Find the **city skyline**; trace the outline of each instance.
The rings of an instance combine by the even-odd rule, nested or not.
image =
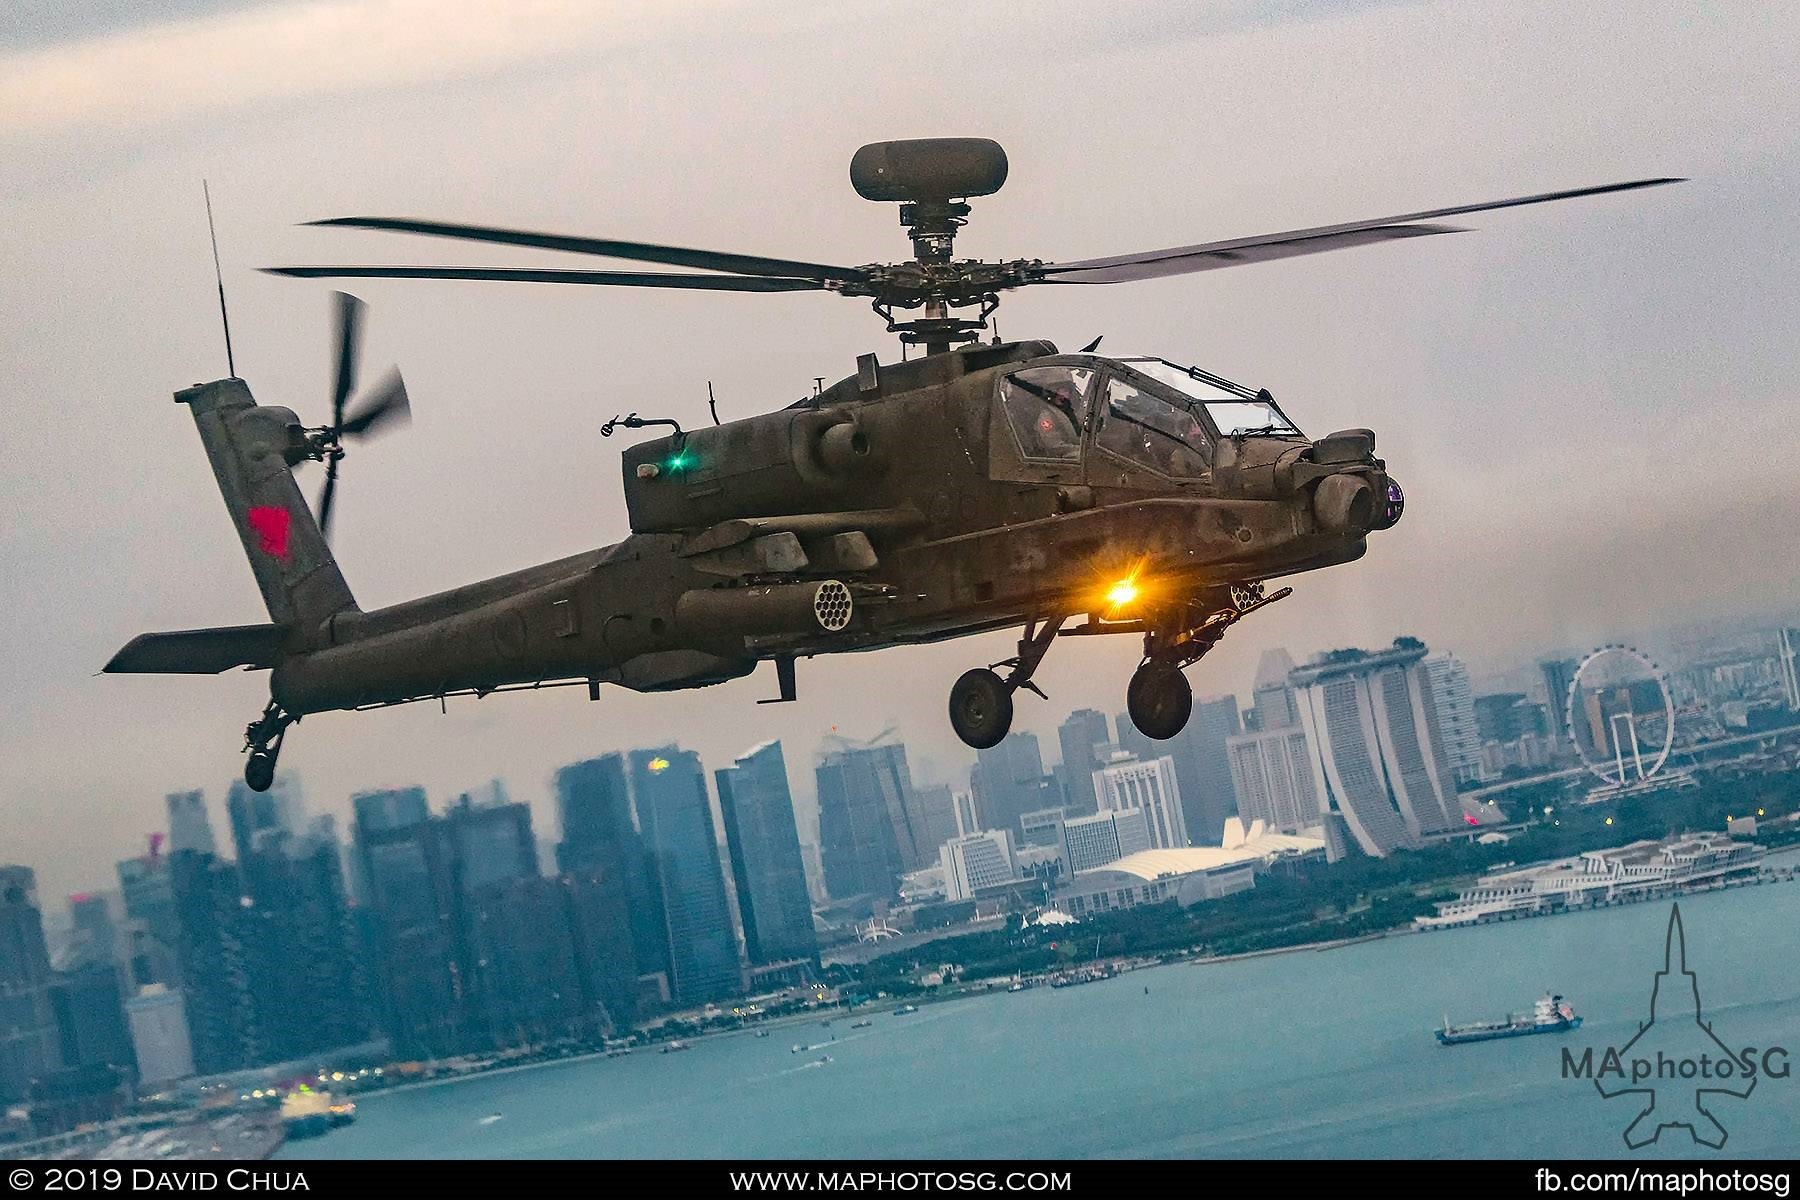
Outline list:
[[[1101,254],[1655,173],[1694,178],[1639,204],[1605,200],[1483,220],[1479,232],[1126,290],[1050,289],[1009,301],[1004,333],[1165,353],[1270,389],[1307,433],[1368,426],[1409,491],[1407,522],[1360,562],[1297,580],[1296,595],[1232,632],[1196,678],[1202,695],[1238,686],[1266,646],[1381,644],[1402,630],[1463,653],[1477,678],[1538,653],[1630,639],[1686,610],[1791,624],[1797,502],[1777,472],[1743,472],[1719,422],[1755,430],[1772,462],[1793,458],[1790,351],[1800,270],[1758,235],[1792,222],[1792,168],[1796,101],[1766,13],[1733,9],[1698,20],[1649,6],[1229,5],[1200,20],[1189,6],[1065,7],[1040,24],[984,7],[934,59],[934,68],[988,81],[982,111],[915,79],[905,9],[774,16],[671,4],[622,23],[569,6],[529,30],[478,4],[458,23],[374,24],[366,43],[411,47],[400,75],[337,56],[343,34],[310,5],[220,3],[166,25],[123,14],[27,22],[0,35],[9,228],[33,230],[0,290],[0,311],[29,347],[0,366],[6,394],[44,398],[17,413],[0,505],[7,513],[4,675],[27,682],[0,698],[0,798],[18,818],[20,849],[59,891],[106,862],[98,848],[154,828],[160,795],[235,773],[238,730],[262,705],[262,679],[94,680],[90,674],[132,633],[249,621],[256,597],[172,390],[225,369],[198,180],[210,180],[239,365],[260,396],[316,420],[325,399],[327,289],[255,275],[253,267],[366,247],[293,224],[343,212],[391,212],[861,262],[896,245],[892,214],[855,200],[843,177],[847,154],[871,138],[937,132],[996,136],[1012,155],[1013,178],[968,234],[976,256]],[[401,363],[418,415],[409,435],[359,455],[333,546],[359,596],[375,604],[608,542],[623,531],[616,448],[596,428],[617,406],[705,421],[708,379],[724,416],[777,408],[893,345],[862,312],[810,298],[640,297],[372,283],[369,360]],[[548,766],[678,730],[710,763],[774,736],[802,755],[813,731],[906,727],[921,756],[943,758],[942,692],[968,666],[1005,657],[1011,633],[801,666],[798,704],[755,709],[774,688],[762,675],[689,697],[553,694],[309,720],[286,760],[333,813],[356,788],[423,781],[436,795],[498,773],[542,808]],[[1058,645],[1038,682],[1054,697],[1116,713],[1131,665],[1115,643]],[[642,188],[672,161],[705,162],[736,190]],[[1037,65],[1048,53],[1101,84],[1078,106]],[[784,66],[815,47],[816,85],[830,106],[789,87]],[[1019,726],[1048,741],[1055,716],[1025,700]],[[242,86],[188,86],[196,62]]]
[[[920,738],[914,729],[889,727],[887,742],[903,743],[915,768],[921,761],[954,768],[949,779],[912,779],[912,792],[943,785],[959,790],[971,781],[966,773],[977,766],[980,755],[959,745],[946,728],[935,749],[929,736]],[[1065,708],[1054,694],[1049,704],[1022,704],[1014,735],[1036,740],[1039,747],[1061,752],[1060,726],[1076,714],[1093,710],[1072,696]],[[225,845],[231,844],[230,798],[243,792],[241,780],[231,779],[220,790],[185,786],[163,796],[148,799],[145,806],[162,814],[145,825],[140,836],[158,832],[173,836],[167,807],[174,799],[197,791],[204,794],[209,816],[217,802],[220,828],[227,830]],[[1476,696],[1500,696],[1502,686],[1518,685],[1529,690],[1543,690],[1544,664],[1565,659],[1559,651],[1538,652],[1504,669],[1475,679]],[[1776,638],[1787,625],[1741,622],[1706,636],[1688,622],[1640,639],[1640,644],[1674,646],[1697,639],[1718,644],[1753,633]],[[817,848],[818,810],[811,770],[795,768],[789,763],[790,784],[803,843]],[[534,818],[546,830],[555,826],[556,800],[554,778],[560,766],[541,770],[546,784],[539,794],[524,793],[518,798],[532,807]],[[1227,686],[1231,681],[1220,680],[1220,694],[1234,697],[1242,714],[1248,716],[1256,710],[1257,670],[1244,670],[1235,689]],[[50,883],[40,885],[72,894],[85,889],[79,869],[61,860],[47,860]],[[347,821],[355,817],[353,801],[360,795],[384,793],[384,787],[356,786],[341,803],[325,797],[318,800],[325,813]],[[1115,723],[1122,724],[1115,745],[1138,748],[1162,746],[1150,758],[1167,753],[1183,739],[1158,744],[1142,737],[1119,712]],[[428,790],[445,802],[479,787],[496,786],[500,781],[478,770],[480,783],[453,784]],[[832,746],[846,743],[836,724],[820,735],[810,758],[798,761],[816,763],[828,754]],[[622,755],[635,747],[619,744],[591,749],[588,756]],[[1298,666],[1345,647],[1321,647],[1293,660]],[[1262,656],[1293,649],[1285,646],[1258,646],[1256,668],[1262,667]],[[1060,780],[1061,758],[1055,765],[1044,764],[1045,780]],[[282,772],[287,787],[298,788],[298,770],[289,767]],[[110,847],[100,850],[94,859],[110,866],[116,852]],[[1431,650],[1463,658],[1459,648],[1430,645]],[[1230,762],[1221,744],[1218,768],[1226,772]],[[1555,736],[1560,736],[1560,714],[1550,715]],[[798,739],[777,736],[765,740],[794,744]],[[935,862],[936,845],[919,853]],[[1572,658],[1577,659],[1593,646],[1576,648]],[[703,762],[712,762],[712,756],[696,749]],[[1042,805],[1024,802],[1021,813]],[[1214,661],[1210,658],[1195,671],[1204,672]],[[1376,647],[1385,646],[1390,639],[1371,642]],[[714,819],[721,819],[715,797]],[[403,785],[398,790],[404,792],[414,785]],[[719,757],[727,759],[738,757],[734,753]],[[208,827],[207,836],[219,837]],[[65,873],[71,884],[63,887]],[[46,878],[40,865],[40,881]]]

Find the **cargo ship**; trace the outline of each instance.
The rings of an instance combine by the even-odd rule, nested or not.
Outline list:
[[[1434,1031],[1439,1044],[1448,1045],[1546,1033],[1563,1033],[1579,1028],[1583,1021],[1561,995],[1551,994],[1538,998],[1531,1014],[1510,1014],[1502,1020],[1482,1022],[1454,1027],[1446,1015],[1443,1027]]]

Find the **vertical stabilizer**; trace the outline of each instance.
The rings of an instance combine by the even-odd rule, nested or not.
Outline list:
[[[356,608],[354,599],[290,470],[305,446],[303,427],[297,415],[287,408],[258,406],[242,379],[232,378],[198,385],[175,394],[175,400],[190,407],[225,503],[236,527],[272,620],[279,625],[307,630],[319,626],[336,613]]]

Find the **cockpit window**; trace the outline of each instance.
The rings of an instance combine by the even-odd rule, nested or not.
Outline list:
[[[1024,458],[1062,462],[1079,462],[1083,435],[1088,421],[1094,371],[1086,368],[1055,366],[1026,369],[1007,376],[1001,383],[1001,397]]]
[[[1246,388],[1202,371],[1177,365],[1153,356],[1117,359],[1135,370],[1183,393],[1203,405],[1222,436],[1247,435],[1300,436],[1300,431],[1272,402]]]
[[[1115,377],[1107,383],[1105,416],[1097,436],[1098,445],[1163,474],[1179,477],[1197,476],[1209,468],[1210,444],[1198,419],[1184,406],[1178,406]]]

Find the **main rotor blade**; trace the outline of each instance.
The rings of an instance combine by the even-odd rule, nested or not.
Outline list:
[[[362,397],[338,427],[341,435],[347,437],[362,437],[372,435],[383,427],[397,427],[410,423],[410,404],[403,380],[397,368],[391,368],[373,389]]]
[[[1188,273],[1375,243],[1388,240],[1462,231],[1459,227],[1424,223],[1438,218],[1682,182],[1679,178],[1659,177],[1444,208],[1362,221],[1109,257],[1046,265],[1042,282],[1071,283],[1113,283]]]
[[[696,268],[740,275],[789,277],[816,281],[861,279],[864,273],[856,268],[670,246],[402,218],[344,217],[308,222],[316,226],[336,226],[391,231],[491,243],[524,246]]]
[[[343,292],[336,292],[335,354],[335,373],[331,409],[333,427],[342,423],[346,400],[354,386],[360,347],[360,331],[364,305],[358,298]]]
[[[333,502],[337,483],[339,460],[334,457],[328,462],[327,473],[320,500],[318,514],[318,522],[322,536],[328,543]]]
[[[374,278],[503,281],[620,286],[747,292],[779,292],[827,290],[825,284],[811,279],[755,276],[712,276],[675,273],[648,273],[518,268],[305,266],[262,269],[266,273],[301,278]]]

